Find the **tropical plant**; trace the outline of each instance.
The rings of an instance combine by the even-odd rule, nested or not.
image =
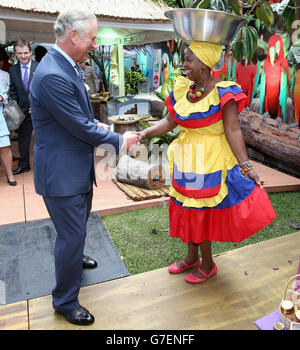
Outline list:
[[[168,145],[178,137],[179,133],[177,129],[176,129],[164,134],[159,136],[155,136],[147,139],[144,142],[147,146],[149,150],[149,157],[151,154],[153,145],[158,145],[161,149],[161,153],[164,153],[164,145]],[[177,68],[170,76],[162,85],[159,89],[155,90],[154,93],[161,99],[164,104],[166,99],[174,87],[174,79],[178,76],[182,75],[181,69]],[[167,115],[168,111],[165,104],[161,114],[161,118],[163,118]],[[139,121],[143,128],[147,128],[152,125],[143,121]]]
[[[159,136],[156,136],[146,139],[144,143],[147,145],[151,153],[151,149],[152,145],[157,144],[161,146],[164,145],[168,145],[178,137],[179,132],[177,130],[173,131],[174,130],[171,131]],[[141,120],[138,122],[145,128],[152,126],[151,124]]]
[[[167,80],[162,84],[160,88],[154,91],[154,93],[163,101],[161,102],[165,102],[165,100],[169,95],[172,90],[173,90],[174,86],[174,78],[175,80],[177,75],[178,76],[182,75],[182,72],[180,68],[176,68]],[[161,118],[164,118],[166,115],[168,111],[166,106],[164,106],[164,107],[161,114]]]
[[[125,92],[126,96],[128,94],[134,95],[139,93],[138,88],[139,84],[144,83],[147,81],[147,78],[143,76],[143,73],[135,71],[132,71],[127,68],[125,70]]]
[[[166,4],[172,7],[187,8],[196,8],[209,9],[232,13],[243,17],[247,20],[247,24],[245,26],[241,27],[232,44],[232,52],[237,61],[241,61],[243,57],[247,57],[248,61],[252,59],[256,50],[258,42],[258,32],[265,28],[272,33],[278,32],[278,22],[282,22],[285,30],[289,31],[293,28],[293,24],[296,18],[296,14],[299,9],[299,1],[295,0],[270,1],[262,0],[239,0],[241,1],[232,0],[163,0]]]

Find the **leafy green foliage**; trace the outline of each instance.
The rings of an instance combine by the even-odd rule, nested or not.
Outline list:
[[[210,0],[195,0],[197,1],[192,1],[191,5],[190,6],[190,7],[195,8],[209,9],[210,7]]]
[[[146,140],[142,142],[145,143],[148,147],[151,154],[151,147],[153,144],[164,145],[168,145],[172,142],[178,137],[179,133],[180,132],[178,132],[171,131],[167,133],[159,136],[155,136],[151,138],[146,139]],[[152,125],[148,123],[141,120],[138,122],[145,128],[152,126]]]
[[[241,7],[237,1],[235,0],[229,0],[229,5],[236,15],[240,15],[241,13]]]
[[[264,23],[267,29],[271,29],[270,28],[274,23],[274,14],[271,5],[267,2],[265,2],[256,8],[256,15],[258,19]]]
[[[232,13],[233,11],[236,15],[243,16],[248,22],[246,28],[240,28],[236,38],[232,44],[233,52],[233,56],[240,62],[244,56],[248,58],[248,60],[252,59],[257,47],[258,39],[258,31],[264,28],[274,32],[277,22],[282,22],[284,26],[285,30],[290,30],[296,18],[296,9],[300,5],[298,0],[283,1],[271,5],[267,0],[245,0],[241,1],[233,0],[164,0],[167,5],[182,8],[199,8],[210,9]],[[275,12],[277,16],[277,20],[274,14]],[[174,1],[177,5],[174,6]]]
[[[141,83],[145,82],[147,78],[143,76],[144,75],[140,72],[132,71],[128,69],[126,69],[125,72],[125,94],[131,94],[133,95],[138,94],[138,84]]]
[[[253,57],[257,47],[258,37],[257,32],[255,28],[249,25],[248,26],[244,26],[239,32],[235,41],[233,42],[232,47],[232,51],[234,56],[237,60],[239,62],[244,58],[242,57],[247,57],[248,61],[251,61]]]
[[[210,8],[213,10],[227,12],[228,8],[228,0],[211,0],[210,3]]]
[[[289,6],[286,6],[282,14],[283,20],[284,25],[288,30],[292,28],[292,23],[295,21],[296,17],[296,12],[295,7],[293,7],[291,6],[294,1],[290,1],[288,5]]]

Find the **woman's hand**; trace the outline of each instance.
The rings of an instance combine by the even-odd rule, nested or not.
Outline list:
[[[246,172],[244,176],[253,180],[257,183],[255,184],[258,184],[261,189],[263,188],[261,183],[259,177],[253,169],[251,170],[247,172]]]
[[[141,141],[146,138],[150,138],[155,136],[159,136],[164,134],[174,129],[177,125],[174,121],[170,113],[168,113],[165,118],[162,119],[156,123],[154,125],[139,132],[137,132],[138,136],[138,141]]]
[[[139,142],[146,138],[145,131],[144,129],[143,131],[137,132],[136,133],[138,136],[138,142]]]

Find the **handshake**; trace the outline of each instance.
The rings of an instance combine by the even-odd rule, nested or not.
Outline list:
[[[130,131],[126,131],[123,135],[124,139],[123,150],[124,148],[128,150],[133,146],[139,143],[143,138],[142,133],[140,132]]]
[[[122,149],[123,151],[124,149],[128,150],[133,146],[135,145],[144,138],[143,132],[128,131],[123,134],[124,141]],[[109,125],[99,122],[97,125],[97,126],[106,130],[109,130]]]

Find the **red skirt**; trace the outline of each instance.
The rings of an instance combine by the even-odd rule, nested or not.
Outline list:
[[[240,242],[254,234],[266,226],[276,218],[275,212],[265,190],[260,188],[255,182],[247,178],[242,177],[238,169],[233,169],[232,175],[226,180],[228,188],[228,194],[220,204],[212,208],[191,208],[185,207],[173,197],[170,198],[169,207],[170,233],[170,237],[179,237],[185,243],[193,242],[194,243],[202,243],[204,240],[226,242]]]

